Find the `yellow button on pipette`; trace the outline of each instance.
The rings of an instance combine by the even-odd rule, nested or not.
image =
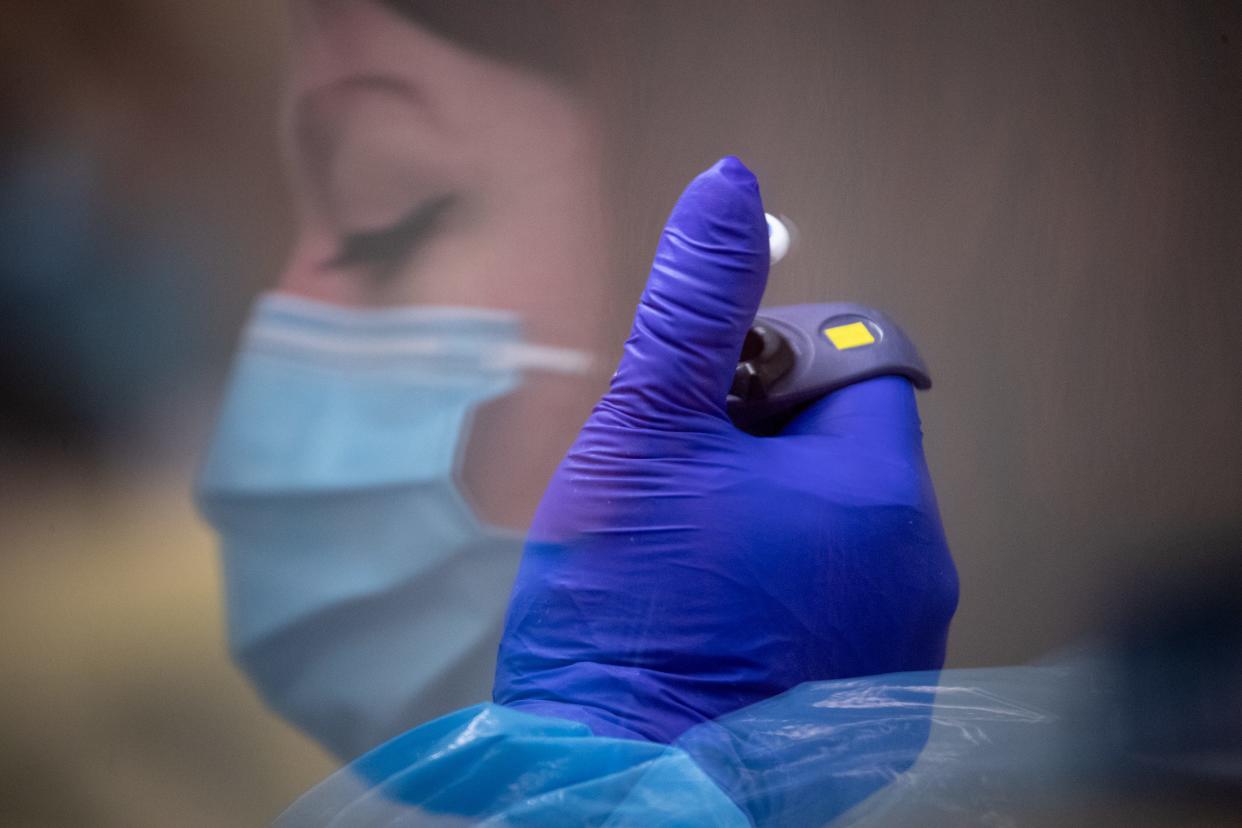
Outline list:
[[[824,329],[823,333],[838,350],[846,350],[872,344],[877,341],[869,328],[862,322],[851,323]]]

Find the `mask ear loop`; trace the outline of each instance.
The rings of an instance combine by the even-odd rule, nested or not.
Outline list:
[[[568,348],[521,343],[506,343],[497,347],[488,360],[491,366],[500,370],[531,371],[539,371],[567,375],[586,375],[592,373],[595,362],[594,356],[586,351]]]
[[[592,372],[595,362],[593,354],[582,350],[527,344],[509,344],[500,347],[490,364],[499,370],[532,370],[571,375],[586,375]],[[764,213],[768,229],[770,260],[774,265],[786,257],[795,243],[797,229],[787,217]]]

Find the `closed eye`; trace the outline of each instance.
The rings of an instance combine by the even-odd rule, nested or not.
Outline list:
[[[377,230],[352,233],[345,237],[336,256],[327,264],[331,267],[363,267],[375,269],[380,277],[388,277],[436,232],[445,214],[456,202],[456,195],[446,194],[422,203],[393,225]]]

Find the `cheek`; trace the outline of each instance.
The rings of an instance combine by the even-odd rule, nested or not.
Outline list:
[[[473,416],[464,452],[458,463],[458,481],[479,517],[489,524],[522,530],[527,528],[550,478],[574,439],[599,391],[581,378],[549,375],[532,375],[514,392],[480,407]]]

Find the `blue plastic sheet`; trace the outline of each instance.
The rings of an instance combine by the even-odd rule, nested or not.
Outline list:
[[[280,826],[459,825],[793,825],[1011,824],[1011,814],[1098,771],[1107,752],[1107,714],[1113,692],[1111,674],[1098,659],[1056,665],[913,673],[804,684],[778,697],[690,729],[674,746],[594,736],[579,723],[526,714],[495,705],[471,707],[421,726],[367,754],[304,796],[281,817]]]
[[[746,817],[683,750],[644,741],[593,737],[585,725],[521,712],[490,704],[467,708],[421,726],[363,756],[297,801],[277,822],[278,827],[309,826],[598,825],[748,826]]]

